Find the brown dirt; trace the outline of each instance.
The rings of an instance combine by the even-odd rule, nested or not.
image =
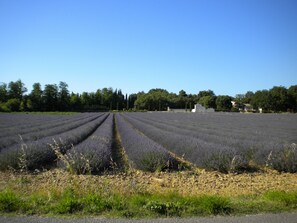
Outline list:
[[[79,175],[72,175],[64,171],[58,169],[35,174],[17,174],[9,172],[4,172],[0,173],[0,191],[9,188],[26,193],[41,192],[48,193],[49,190],[62,191],[71,185],[83,193],[99,192],[106,193],[111,193],[118,192],[122,193],[149,192],[156,193],[177,192],[183,195],[199,195],[206,194],[211,195],[213,194],[227,196],[245,195],[252,194],[260,194],[268,190],[296,191],[297,185],[297,174],[283,173],[279,173],[275,171],[269,170],[259,173],[229,174],[223,174],[216,172],[208,172],[201,170],[166,173],[147,173],[135,170],[128,173],[118,173],[114,174],[108,173],[101,176]]]

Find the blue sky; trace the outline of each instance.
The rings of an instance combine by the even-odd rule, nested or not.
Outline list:
[[[65,81],[69,86],[69,90],[80,93],[84,91],[91,92],[104,87],[111,87],[120,89],[125,93],[145,92],[152,88],[163,88],[176,93],[182,89],[189,93],[195,94],[202,90],[212,89],[217,95],[227,94],[232,96],[251,90],[269,89],[274,86],[283,86],[288,87],[297,83],[297,0],[291,0],[118,0],[37,0],[0,0],[0,82],[15,81],[20,78],[31,92],[33,83],[38,82],[44,85]]]

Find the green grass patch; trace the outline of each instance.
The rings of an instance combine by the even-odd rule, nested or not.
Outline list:
[[[12,190],[5,190],[0,192],[0,213],[10,213],[32,215],[32,214],[58,216],[72,215],[77,216],[100,216],[126,218],[144,218],[167,217],[181,217],[204,216],[245,214],[269,212],[291,211],[297,209],[297,192],[270,191],[260,195],[253,195],[234,197],[226,197],[214,195],[192,196],[185,196],[175,193],[155,194],[140,192],[129,194],[96,192],[88,193],[82,193],[76,189],[70,187],[60,192],[51,191],[46,194],[42,193],[26,194],[17,193]]]
[[[264,194],[263,197],[272,202],[278,202],[282,204],[280,205],[284,205],[287,207],[297,208],[297,193],[295,192],[276,191],[275,191],[269,191]]]
[[[0,212],[6,212],[6,213],[18,211],[21,207],[21,201],[18,197],[13,191],[9,190],[6,190],[0,193]]]

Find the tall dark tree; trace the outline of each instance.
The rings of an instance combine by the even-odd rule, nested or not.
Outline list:
[[[70,106],[72,111],[81,111],[83,110],[80,96],[79,94],[74,94],[73,91],[70,97]]]
[[[184,108],[186,109],[188,105],[187,95],[185,91],[184,90],[180,90],[176,101],[176,105],[173,107],[180,108]]]
[[[130,94],[128,98],[128,106],[129,104],[128,109],[133,109],[135,106],[135,102],[137,99],[137,94]]]
[[[98,89],[95,94],[95,97],[96,103],[102,106],[103,104],[103,98],[102,91],[99,89]]]
[[[289,102],[289,108],[293,110],[295,112],[297,112],[297,85],[292,85],[294,86],[290,86],[288,90]]]
[[[287,89],[284,87],[274,87],[269,91],[270,96],[269,100],[270,102],[271,109],[276,112],[283,112],[287,111],[289,100]]]
[[[125,98],[120,88],[117,93],[117,102],[116,107],[117,105],[116,109],[119,110],[123,110],[123,109],[125,105]]]
[[[82,93],[80,99],[81,97],[81,103],[83,110],[89,110],[91,105],[91,98],[88,92],[84,92]]]
[[[113,89],[111,88],[104,88],[101,90],[102,96],[102,101],[104,106],[110,110],[112,110],[112,106],[113,102],[112,104],[113,94]]]
[[[0,86],[0,102],[6,102],[8,99],[8,95],[7,84],[5,83],[1,83]]]
[[[43,93],[40,83],[34,83],[33,86],[33,88],[29,96],[31,102],[30,109],[36,111],[42,111],[43,109],[42,97]]]
[[[65,111],[69,110],[70,102],[70,97],[68,88],[68,84],[64,82],[61,81],[59,84],[59,92],[58,96],[59,100],[58,99],[59,103],[59,110],[61,111]]]
[[[58,101],[59,95],[58,86],[55,84],[47,84],[45,86],[43,94],[44,108],[45,111],[57,111],[58,109]]]

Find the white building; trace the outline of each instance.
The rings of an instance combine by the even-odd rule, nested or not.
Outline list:
[[[209,112],[214,112],[216,111],[212,108],[209,108],[207,109],[203,106],[200,104],[195,104],[194,107],[195,108],[191,110],[189,109],[172,109],[169,107],[167,107],[167,111],[169,112],[173,112],[177,113],[184,112],[182,113],[187,112],[195,112],[197,113],[202,112],[200,113]]]
[[[195,104],[194,109],[192,109],[192,112],[214,112],[216,111],[212,108],[209,108],[207,109],[203,106],[200,104]]]

